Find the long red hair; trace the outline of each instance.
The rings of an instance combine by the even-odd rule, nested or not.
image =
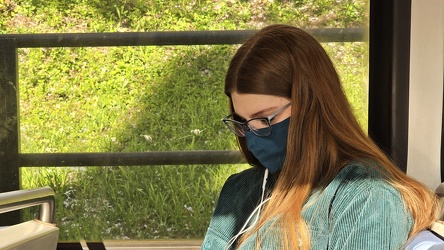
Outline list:
[[[393,163],[367,135],[362,129],[353,114],[352,109],[343,91],[339,77],[330,58],[317,40],[303,30],[288,25],[271,25],[261,30],[248,39],[238,50],[232,59],[225,80],[225,93],[229,96],[234,91],[241,93],[274,95],[291,99],[291,118],[288,136],[286,159],[269,202],[266,207],[257,226],[241,237],[239,245],[267,222],[273,219],[280,218],[275,222],[281,230],[280,235],[283,249],[310,249],[310,239],[307,226],[301,214],[303,205],[314,188],[322,188],[328,185],[348,161],[356,160],[367,160],[377,163],[377,170],[383,172],[393,186],[399,190],[414,219],[414,226],[409,234],[413,234],[429,226],[436,220],[439,203],[435,195],[420,183],[404,174]],[[237,137],[240,149],[250,164],[261,167],[259,161],[247,150],[245,138]]]

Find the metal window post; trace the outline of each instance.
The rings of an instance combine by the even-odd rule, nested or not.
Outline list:
[[[20,189],[19,188],[20,183],[19,178],[19,135],[18,112],[18,97],[17,60],[17,50],[14,39],[0,39],[0,192],[6,192]],[[20,222],[20,211],[15,211],[0,215],[0,226],[16,224]]]
[[[368,119],[369,125],[368,130],[369,134],[376,142],[395,162],[403,171],[406,171],[407,163],[408,133],[409,81],[410,46],[410,24],[411,0],[392,0],[388,1],[378,0],[370,0],[370,35],[369,68],[369,108]]]

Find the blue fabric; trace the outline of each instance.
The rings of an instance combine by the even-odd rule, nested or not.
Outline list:
[[[252,131],[246,132],[246,136],[247,146],[250,152],[258,159],[260,163],[270,171],[270,173],[276,173],[281,169],[285,159],[286,154],[287,140],[288,131],[290,120],[288,117],[287,119],[271,126],[271,135],[264,137],[260,137],[251,132]]]

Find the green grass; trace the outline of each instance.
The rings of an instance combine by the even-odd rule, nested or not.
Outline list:
[[[22,153],[65,152],[124,152],[198,150],[224,150],[237,148],[233,137],[219,120],[228,113],[227,100],[223,93],[223,79],[230,57],[238,46],[201,46],[58,48],[19,49],[20,115],[21,149]],[[228,176],[246,167],[245,165],[194,165],[186,166],[55,167],[22,168],[22,188],[50,186],[56,191],[56,222],[60,229],[60,240],[203,238],[207,226],[221,187]],[[296,1],[164,1],[119,0],[109,1],[90,0],[43,1],[0,0],[0,33],[95,32],[185,30],[213,30],[258,29],[267,24],[285,23],[304,28],[329,27],[365,27],[367,1],[300,0]],[[325,43],[324,46],[333,59],[344,83],[344,88],[363,127],[367,126],[366,109],[367,43]],[[34,217],[36,209],[28,209],[24,214],[24,219]]]

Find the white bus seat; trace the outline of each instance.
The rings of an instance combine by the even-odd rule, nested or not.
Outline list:
[[[444,226],[443,221],[438,221],[433,224],[429,230],[422,231],[413,237],[408,241],[406,245],[405,250],[422,250],[426,249],[431,250],[435,250],[444,249]],[[438,197],[439,197],[441,204],[444,204],[444,183],[441,183],[437,188],[435,192]],[[441,210],[440,219],[443,220],[443,213]]]
[[[39,220],[36,219],[10,226],[4,227],[0,230],[0,249],[13,250],[53,250],[57,249],[59,229],[53,224],[55,195],[53,190],[49,187],[40,188],[0,193],[0,213],[4,213],[34,206],[40,206]]]
[[[54,224],[46,223],[39,220],[32,220],[18,224],[1,229],[0,230],[0,249],[11,250],[43,250],[56,249],[57,245],[59,230]]]
[[[438,221],[433,224],[429,230],[422,231],[410,239],[406,245],[405,250],[433,250],[444,249],[444,225],[442,221]]]

